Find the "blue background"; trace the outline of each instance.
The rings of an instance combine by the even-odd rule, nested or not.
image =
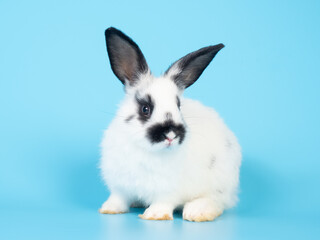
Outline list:
[[[0,5],[0,205],[0,239],[142,239],[166,238],[245,239],[320,239],[320,174],[319,128],[320,116],[319,105],[320,1],[168,1],[155,2],[147,1],[15,1],[1,0]],[[191,223],[182,220],[178,213],[174,221],[141,221],[137,215],[144,210],[135,208],[130,214],[111,216],[98,214],[97,210],[109,195],[101,180],[97,166],[99,159],[99,145],[103,130],[113,118],[117,105],[123,96],[122,86],[111,71],[105,50],[104,30],[110,26],[117,27],[133,38],[140,46],[153,72],[158,75],[165,71],[172,62],[190,52],[205,46],[222,42],[227,45],[216,57],[196,84],[186,91],[185,96],[201,100],[205,104],[215,108],[238,137],[243,149],[240,202],[237,207],[228,211],[214,222],[206,223]]]

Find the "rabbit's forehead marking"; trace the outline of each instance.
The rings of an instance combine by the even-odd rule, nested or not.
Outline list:
[[[172,118],[172,113],[168,112],[164,114],[166,115],[165,116],[166,120],[171,120]]]

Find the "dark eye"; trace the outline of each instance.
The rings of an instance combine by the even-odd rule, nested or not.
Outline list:
[[[141,111],[144,116],[150,116],[150,106],[148,105],[144,105],[141,107]]]

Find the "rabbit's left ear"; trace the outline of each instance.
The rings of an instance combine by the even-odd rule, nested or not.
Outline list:
[[[105,35],[107,47],[107,51],[109,56],[111,67],[114,73],[123,84],[127,84],[128,83],[132,86],[138,79],[141,74],[148,73],[149,69],[145,58],[137,44],[130,38],[122,32],[115,28],[110,27],[105,31]]]
[[[171,65],[167,71],[165,72],[165,76],[168,76],[172,78],[179,88],[183,90],[193,84],[197,80],[208,65],[215,56],[224,46],[222,43],[217,45],[211,46],[200,49],[185,56],[180,59]]]

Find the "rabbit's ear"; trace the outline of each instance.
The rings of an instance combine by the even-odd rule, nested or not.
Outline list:
[[[224,46],[223,44],[220,44],[203,48],[202,48],[183,57],[171,65],[164,75],[171,77],[180,89],[184,89],[188,87],[194,83],[200,76],[204,70],[215,56]]]
[[[105,35],[108,55],[110,60],[111,67],[114,73],[123,84],[129,83],[132,86],[138,79],[141,74],[148,73],[149,69],[145,59],[140,49],[136,43],[130,38],[120,31],[112,27],[105,30]]]

